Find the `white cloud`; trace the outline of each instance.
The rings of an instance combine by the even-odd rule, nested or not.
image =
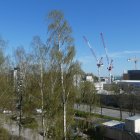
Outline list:
[[[126,51],[118,52],[109,53],[109,57],[114,58],[126,57],[128,54],[140,54],[140,51],[130,51],[124,50]]]

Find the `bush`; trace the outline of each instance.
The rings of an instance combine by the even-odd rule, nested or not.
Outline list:
[[[10,135],[8,131],[6,129],[2,128],[0,128],[0,140],[9,140],[10,139]]]
[[[29,117],[25,117],[27,118],[22,118],[21,121],[21,123],[24,127],[31,128],[33,129],[38,127],[38,125],[35,119],[36,118]]]
[[[80,111],[76,111],[75,114],[75,116],[80,117],[82,117],[87,118],[90,113]]]
[[[38,127],[37,120],[36,122],[35,118],[31,117],[25,117],[23,118],[22,116],[21,121],[21,125],[25,126],[23,127],[34,129]],[[17,121],[19,120],[19,117],[18,119],[16,115],[12,115],[11,118],[12,120]]]

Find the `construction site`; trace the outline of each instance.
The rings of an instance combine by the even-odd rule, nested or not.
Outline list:
[[[140,140],[140,51],[139,47],[140,41],[140,21],[139,16],[140,10],[139,6],[140,2],[127,0],[107,1],[89,0],[53,1],[43,0],[39,1],[31,0],[15,0],[13,1],[5,0],[0,2],[0,86],[0,140]]]

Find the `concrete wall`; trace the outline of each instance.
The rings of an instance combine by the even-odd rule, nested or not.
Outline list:
[[[105,127],[104,137],[115,140],[134,140],[134,137],[129,134],[129,133],[125,131],[119,130],[112,128]]]

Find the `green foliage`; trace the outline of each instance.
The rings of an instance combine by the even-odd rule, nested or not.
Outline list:
[[[58,41],[60,43],[60,47],[61,46],[68,44],[68,45],[72,43],[73,41],[72,37],[71,36],[72,31],[70,26],[69,26],[67,21],[66,21],[62,12],[57,10],[55,10],[51,11],[48,15],[47,21],[48,19],[50,22],[48,26],[48,30],[50,34],[50,36],[49,40],[51,40],[54,42],[52,43],[58,45]]]
[[[120,94],[120,86],[118,84],[112,83],[110,89],[112,91],[114,91],[114,94]]]
[[[48,15],[48,21],[50,21],[48,27],[49,36],[48,40],[48,44],[50,48],[49,59],[50,60],[49,65],[50,63],[49,68],[48,75],[46,75],[50,80],[45,82],[47,85],[45,89],[46,89],[46,106],[45,108],[47,113],[46,116],[49,120],[48,122],[51,129],[54,125],[54,129],[53,130],[55,138],[61,137],[62,139],[63,135],[63,116],[64,110],[63,111],[64,104],[66,104],[67,126],[70,126],[73,120],[73,116],[74,112],[73,109],[73,105],[75,100],[75,96],[76,92],[73,80],[74,80],[74,75],[77,74],[78,69],[77,69],[79,65],[77,65],[78,63],[74,61],[75,52],[75,48],[72,37],[71,36],[72,31],[70,26],[69,26],[67,21],[66,21],[62,12],[61,11],[53,10],[55,11],[51,11]]]
[[[1,127],[0,128],[0,140],[25,140],[25,138],[24,138],[20,136],[21,137],[13,135],[12,135],[5,129]]]
[[[22,117],[21,120],[21,125],[26,128],[37,129],[38,128],[38,124],[35,118],[33,117]],[[17,116],[18,115],[14,114],[10,117],[12,119],[10,120],[17,121]]]
[[[60,11],[55,10],[48,13],[47,21],[49,21],[48,30],[48,38],[45,44],[38,35],[34,37],[32,43],[32,50],[31,54],[28,54],[25,49],[21,46],[16,49],[14,55],[15,57],[14,66],[18,66],[23,76],[22,95],[23,99],[22,100],[21,107],[23,114],[27,119],[21,121],[23,126],[32,128],[37,127],[35,121],[27,117],[32,117],[35,109],[42,109],[42,101],[43,103],[43,112],[41,115],[45,118],[46,128],[54,139],[60,139],[63,137],[64,107],[64,103],[66,106],[66,112],[67,134],[71,134],[69,128],[73,122],[74,111],[73,106],[76,99],[76,95],[79,90],[77,85],[74,84],[75,76],[82,74],[80,63],[74,59],[76,53],[75,51],[75,47],[72,36],[72,30],[68,23],[65,19],[63,13]],[[0,107],[9,109],[10,110],[17,111],[16,106],[19,102],[19,96],[17,92],[17,87],[15,83],[18,82],[16,78],[14,80],[12,75],[11,82],[9,77],[2,71],[0,79],[0,91],[1,95],[0,102]],[[0,51],[0,67],[1,65],[1,61],[3,57]],[[13,66],[12,61],[7,68],[7,70],[10,66],[10,64]]]
[[[10,136],[10,135],[6,129],[2,128],[0,128],[0,139],[3,140],[9,140]]]
[[[13,85],[12,87],[10,79],[7,74],[2,73],[0,77],[0,86],[1,84],[0,89],[0,95],[1,93],[0,100],[0,105],[1,109],[4,109],[13,110],[14,106],[13,107],[14,103],[13,105],[14,101],[13,101],[15,98],[15,96],[13,92]]]
[[[29,117],[25,117],[27,118],[23,118],[21,121],[21,124],[26,128],[36,129],[38,127],[37,120],[36,122],[35,118]]]
[[[86,118],[90,115],[89,114],[88,112],[76,111],[75,114],[75,116],[79,117],[83,117]]]
[[[85,82],[82,82],[80,86],[81,98],[82,102],[87,103],[89,106],[90,104],[90,111],[92,106],[96,106],[98,103],[99,102],[98,97],[97,97],[95,88],[94,83],[87,81],[83,81]]]

